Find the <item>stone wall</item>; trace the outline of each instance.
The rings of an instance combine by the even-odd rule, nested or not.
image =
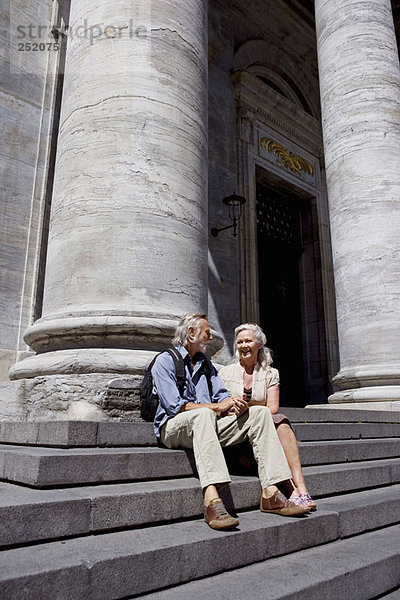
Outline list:
[[[41,238],[40,225],[42,218],[46,192],[46,175],[52,118],[52,101],[55,81],[53,68],[57,50],[46,45],[55,43],[55,38],[49,34],[53,0],[21,0],[17,2],[2,1],[0,10],[1,28],[0,78],[1,82],[0,97],[0,216],[0,254],[2,258],[0,270],[0,381],[6,381],[8,369],[27,348],[22,338],[24,331],[30,323],[33,315],[36,291],[35,284]]]

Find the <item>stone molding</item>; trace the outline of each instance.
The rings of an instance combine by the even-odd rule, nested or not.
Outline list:
[[[340,390],[347,390],[350,388],[362,388],[376,386],[397,386],[398,389],[400,385],[400,364],[392,364],[379,366],[373,365],[365,365],[357,367],[348,368],[344,368],[340,370],[333,380]]]
[[[266,84],[253,75],[245,72],[235,72],[232,76],[235,92],[235,97],[238,109],[254,115],[253,120],[257,119],[266,124],[270,124],[273,128],[285,133],[288,138],[296,142],[303,148],[315,156],[321,158],[323,150],[321,125],[318,121],[306,113],[298,106],[273,90]]]
[[[369,408],[380,409],[380,404],[384,402],[389,402],[388,408],[391,410],[400,410],[400,403],[398,402],[400,397],[400,386],[382,385],[382,380],[377,386],[356,388],[346,389],[336,392],[328,398],[328,401],[331,406],[334,404],[348,403],[358,403],[362,404],[375,402],[378,406]],[[353,408],[352,404],[350,404],[348,408]]]
[[[268,71],[272,74],[272,78],[289,96],[296,99],[296,103],[300,106],[301,102],[298,93],[301,89],[301,94],[314,116],[318,116],[320,112],[315,63],[307,58],[307,62],[313,66],[314,78],[304,71],[302,60],[296,60],[292,54],[286,50],[281,40],[252,39],[245,42],[236,50],[234,60],[234,71],[264,71],[269,79]],[[314,33],[310,39],[310,44],[314,43]]]
[[[25,340],[29,346],[38,352],[47,352],[55,350],[71,348],[84,348],[103,347],[114,348],[118,347],[125,348],[157,348],[170,342],[176,325],[176,319],[163,319],[152,317],[135,317],[124,315],[113,316],[103,315],[96,316],[89,315],[85,316],[54,319],[42,319],[35,322],[25,335]]]
[[[54,344],[59,343],[60,347],[27,357],[23,360],[14,364],[9,371],[10,380],[34,378],[47,375],[72,374],[109,373],[111,378],[113,373],[118,374],[134,374],[143,376],[145,370],[155,354],[170,347],[176,324],[170,324],[164,328],[145,325],[139,330],[136,324],[136,332],[126,329],[124,333],[127,341],[125,347],[106,346],[106,341],[101,336],[101,329],[97,330],[97,347],[83,346],[79,348],[76,343],[79,334],[72,335],[69,328],[64,329],[66,338],[71,335],[71,343],[74,342],[74,347],[66,348],[68,343],[65,338],[55,338]],[[208,345],[207,354],[211,357],[223,347],[223,339],[216,331],[212,330],[213,339]],[[110,336],[109,343],[121,343],[121,336],[119,331],[114,337]],[[82,338],[82,343],[88,343],[88,339]]]

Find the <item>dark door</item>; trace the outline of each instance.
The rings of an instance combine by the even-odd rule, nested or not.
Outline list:
[[[260,323],[267,337],[267,344],[273,352],[274,366],[279,370],[281,382],[280,391],[281,406],[305,406],[305,394],[301,315],[300,304],[299,265],[302,252],[300,231],[301,213],[301,200],[287,197],[258,183],[257,188],[257,222]]]

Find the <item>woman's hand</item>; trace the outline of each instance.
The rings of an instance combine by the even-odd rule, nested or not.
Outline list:
[[[233,415],[240,416],[244,414],[248,409],[248,404],[243,398],[237,397],[233,397],[233,404],[228,414]]]

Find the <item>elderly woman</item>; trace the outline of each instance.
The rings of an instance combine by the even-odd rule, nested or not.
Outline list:
[[[297,442],[289,421],[285,415],[279,413],[279,374],[277,369],[271,367],[272,359],[270,352],[266,345],[266,336],[258,325],[250,323],[239,325],[235,330],[235,358],[233,363],[221,368],[219,372],[231,396],[237,396],[244,397],[249,405],[265,405],[270,409],[280,441],[284,450],[292,475],[292,479],[295,489],[290,499],[294,503],[306,506],[311,510],[316,510],[316,504],[311,497],[307,489],[303,476]]]

